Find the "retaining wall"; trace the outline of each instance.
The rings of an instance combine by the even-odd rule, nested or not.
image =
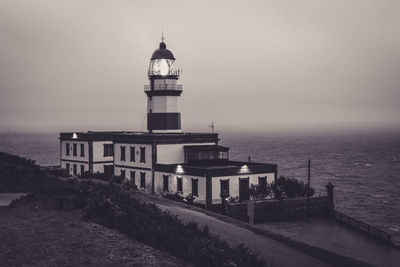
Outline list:
[[[279,200],[256,200],[254,206],[254,223],[278,220],[282,220],[296,218],[310,215],[314,216],[319,215],[325,215],[329,214],[330,208],[330,201],[328,197],[325,196],[321,197],[310,197],[310,205],[309,214],[307,211],[307,198],[302,198]],[[240,203],[230,203],[227,209],[227,215],[234,218],[244,221],[248,221],[247,208],[247,202],[242,202]],[[213,205],[212,211],[218,212],[222,212],[222,205]]]

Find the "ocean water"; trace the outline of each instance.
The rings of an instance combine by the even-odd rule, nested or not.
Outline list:
[[[230,160],[248,160],[249,154],[252,161],[278,164],[278,175],[282,175],[295,178],[307,182],[308,160],[311,159],[311,186],[316,189],[316,193],[326,194],[325,185],[330,181],[334,186],[335,208],[341,212],[392,233],[394,239],[400,240],[400,133],[391,132],[375,134],[370,133],[319,135],[308,135],[297,136],[293,134],[289,135],[270,136],[260,133],[227,133],[220,136],[222,145],[230,146]]]
[[[251,161],[278,164],[278,175],[283,175],[307,181],[307,161],[311,158],[311,186],[316,189],[317,194],[325,194],[325,185],[330,181],[335,185],[335,209],[392,233],[397,241],[400,235],[400,133],[373,134],[369,133],[324,135],[270,135],[262,133],[238,132],[222,132],[220,144],[230,147],[230,160],[236,160],[247,161],[250,154]],[[0,150],[32,159],[41,165],[59,165],[59,142],[57,133],[41,134],[5,133],[0,135]]]

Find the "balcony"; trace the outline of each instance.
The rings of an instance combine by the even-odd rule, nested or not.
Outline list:
[[[154,91],[161,90],[173,90],[182,91],[182,85],[172,84],[161,84],[159,85],[154,85],[153,89]],[[144,85],[144,91],[152,91],[150,85]]]

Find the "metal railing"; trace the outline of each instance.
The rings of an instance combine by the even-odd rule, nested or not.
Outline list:
[[[361,221],[344,214],[335,210],[333,214],[333,215],[337,220],[357,229],[370,235],[380,240],[391,243],[391,234],[375,227],[365,223]]]
[[[162,72],[159,70],[149,70],[148,73],[149,76],[167,76],[160,73]],[[167,75],[174,76],[179,76],[181,71],[177,69],[173,69],[171,70],[171,69],[169,70]]]
[[[154,85],[153,88],[155,90],[182,90],[182,85],[172,84],[161,84],[159,85]],[[151,91],[151,86],[149,85],[144,85],[144,90],[147,91]]]

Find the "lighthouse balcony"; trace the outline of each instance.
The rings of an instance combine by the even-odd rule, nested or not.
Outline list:
[[[144,91],[162,90],[173,90],[182,91],[182,85],[174,84],[157,84],[159,85],[154,85],[153,87],[150,85],[144,85]]]

